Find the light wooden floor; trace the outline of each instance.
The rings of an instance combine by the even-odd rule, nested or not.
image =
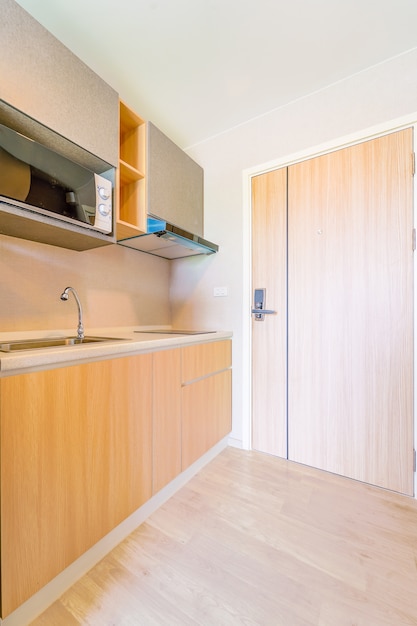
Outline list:
[[[35,621],[35,626],[131,626],[243,625],[282,626],[393,626],[417,625],[417,502],[405,497],[258,453],[228,448]]]

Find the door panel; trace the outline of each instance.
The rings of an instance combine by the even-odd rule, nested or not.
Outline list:
[[[408,129],[294,165],[288,168],[288,343],[288,421],[289,459],[407,494],[413,494],[413,331],[412,172],[411,168],[412,130]]]
[[[252,399],[252,445],[254,449],[287,458],[287,437],[286,390],[287,385],[286,364],[286,263],[287,251],[286,247],[287,179],[287,169],[283,168],[252,178],[252,241],[253,269],[252,280],[253,288],[266,288],[266,308],[276,310],[276,315],[266,315],[264,321],[256,321],[252,315]]]

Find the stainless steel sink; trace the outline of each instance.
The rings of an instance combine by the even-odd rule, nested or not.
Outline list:
[[[87,336],[82,339],[75,337],[67,337],[47,338],[22,340],[4,341],[0,342],[0,352],[12,352],[22,350],[31,350],[51,347],[72,346],[93,343],[120,341],[127,341],[126,339],[102,337]]]

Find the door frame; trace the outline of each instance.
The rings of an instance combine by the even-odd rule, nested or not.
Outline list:
[[[242,184],[243,214],[242,218],[243,238],[243,279],[242,302],[242,364],[243,368],[242,381],[242,448],[248,450],[252,449],[252,357],[252,320],[250,312],[252,305],[253,290],[252,279],[252,253],[251,186],[253,177],[283,167],[289,166],[301,161],[309,159],[372,139],[409,127],[413,127],[414,139],[414,151],[417,152],[417,113],[403,117],[356,132],[292,154],[283,156],[271,161],[243,170],[242,175]],[[413,374],[414,414],[414,449],[417,450],[417,333],[414,331],[414,370]],[[417,250],[414,255],[414,329],[417,329]],[[414,227],[417,228],[417,172],[414,176],[414,207],[413,211]],[[417,473],[414,472],[414,493],[417,500]]]

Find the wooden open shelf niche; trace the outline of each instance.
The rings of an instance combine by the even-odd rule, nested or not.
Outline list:
[[[118,175],[118,209],[116,223],[117,240],[119,240],[146,232],[146,122],[124,103],[120,100],[120,149]]]

